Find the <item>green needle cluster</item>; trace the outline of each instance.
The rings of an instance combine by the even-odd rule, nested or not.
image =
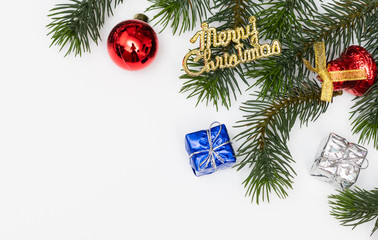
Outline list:
[[[57,4],[54,8],[50,10],[50,14],[48,15],[52,20],[52,22],[46,26],[51,31],[47,34],[50,35],[52,40],[51,46],[54,45],[60,46],[60,50],[63,50],[67,45],[66,56],[72,53],[76,56],[80,55],[84,52],[90,52],[90,45],[91,41],[95,42],[97,45],[99,40],[101,40],[99,30],[103,25],[107,16],[113,15],[113,10],[111,10],[124,1],[122,0],[70,0],[70,3],[64,4]]]
[[[290,136],[290,131],[298,119],[301,125],[307,125],[309,121],[315,121],[319,116],[327,110],[328,104],[320,100],[321,89],[316,82],[309,81],[309,82],[288,92],[287,94],[268,100],[249,100],[242,105],[241,109],[244,113],[244,120],[239,121],[237,127],[241,128],[241,131],[235,139],[244,141],[238,150],[239,155],[242,159],[236,167],[239,170],[245,167],[251,168],[251,172],[243,183],[248,192],[245,194],[249,196],[259,204],[262,201],[269,201],[269,196],[273,192],[281,198],[287,197],[287,189],[291,189],[293,180],[295,173],[291,165],[294,161],[287,146],[287,142]]]
[[[355,190],[338,191],[338,193],[329,196],[329,203],[331,207],[331,213],[334,217],[340,221],[341,225],[347,226],[351,226],[354,228],[359,225],[365,223],[375,220],[375,224],[371,234],[373,234],[378,228],[378,189],[376,188],[370,191],[360,189],[360,188],[353,189]]]

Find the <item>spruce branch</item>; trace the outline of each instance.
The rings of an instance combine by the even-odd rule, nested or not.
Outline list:
[[[374,14],[369,14],[366,18],[366,29],[363,34],[363,41],[365,42],[364,46],[366,46],[366,48],[372,55],[376,62],[378,61],[378,12],[378,8],[375,8],[375,12],[372,13]],[[376,3],[374,4],[377,4],[377,0]]]
[[[364,143],[369,143],[372,141],[375,148],[378,149],[378,83],[375,83],[371,89],[362,97],[358,97],[354,99],[355,103],[352,108],[352,112],[351,119],[354,118],[353,123],[352,121],[353,128],[352,130],[354,134],[360,134],[359,143],[366,144]]]
[[[262,89],[259,94],[260,97],[273,97],[281,93],[285,94],[295,85],[299,85],[309,74],[304,75],[302,58],[307,56],[308,49],[304,49],[306,44],[303,32],[303,19],[313,15],[316,8],[314,1],[302,0],[274,0],[264,3],[267,8],[259,13],[258,16],[261,35],[266,38],[278,39],[282,45],[282,55],[268,59],[260,60],[250,67],[246,73],[247,77],[252,78],[256,80],[253,86],[258,86]],[[303,51],[307,54],[302,54]]]
[[[254,16],[261,10],[262,10],[261,6],[253,1],[247,0],[213,0],[214,4],[213,9],[216,9],[216,13],[208,19],[209,24],[218,24],[217,30],[221,31],[229,28],[233,29],[237,27],[244,26],[249,24],[249,17]]]
[[[272,16],[266,15],[276,11],[282,12],[291,11],[288,5],[282,4],[281,0],[275,0],[270,2],[272,9],[261,12],[260,18],[267,22],[263,27],[262,31],[265,36],[274,37],[280,37],[284,36],[284,39],[279,39],[282,44],[283,51],[282,55],[275,58],[275,60],[261,61],[257,62],[247,73],[247,77],[252,77],[257,79],[254,85],[261,87],[260,97],[273,97],[281,93],[284,94],[295,84],[302,82],[309,74],[302,62],[303,58],[314,60],[314,54],[312,48],[315,42],[322,41],[326,43],[327,54],[330,59],[350,45],[355,36],[358,42],[364,41],[364,31],[369,29],[367,23],[375,27],[378,20],[378,0],[340,0],[323,6],[326,12],[321,14],[316,12],[310,17],[306,17],[306,12],[311,12],[312,5],[303,5],[302,8],[298,7],[293,8],[294,16],[288,14],[284,15]],[[289,24],[283,24],[278,30],[274,27],[280,22],[291,23]],[[370,44],[376,49],[375,40],[372,40]],[[288,10],[281,10],[285,8],[289,8]],[[373,39],[369,37],[365,39]]]
[[[291,166],[294,161],[287,146],[290,132],[298,118],[301,124],[307,125],[309,121],[315,121],[319,116],[327,110],[328,104],[320,100],[320,94],[321,90],[316,82],[309,82],[308,84],[295,88],[284,96],[279,96],[273,100],[250,100],[246,102],[241,106],[241,110],[246,113],[243,120],[239,121],[237,127],[244,129],[234,138],[238,141],[243,141],[238,150],[238,156],[244,159],[236,166],[238,171],[246,167],[250,168],[251,172],[243,183],[246,189],[246,195],[250,196],[258,204],[262,201],[269,201],[270,195],[273,191],[280,198],[288,197],[287,190],[291,189],[295,172]]]
[[[237,66],[236,68],[232,69],[218,69],[213,72],[201,74],[200,76],[194,77],[190,76],[187,74],[180,76],[180,79],[186,80],[183,85],[180,91],[182,93],[188,93],[187,98],[197,97],[197,105],[201,102],[206,102],[206,105],[213,104],[218,111],[220,104],[228,109],[230,108],[232,99],[237,99],[237,94],[241,94],[241,90],[239,86],[239,80],[237,76],[246,84],[248,84],[246,80],[243,75],[243,70],[241,66]],[[199,69],[204,66],[202,61],[195,62],[191,59],[189,59],[188,66],[192,69]],[[214,52],[218,52],[215,49]]]
[[[299,46],[290,45],[288,48],[286,44],[284,39],[282,42],[282,55],[271,57],[268,59],[261,59],[256,61],[254,65],[249,66],[249,70],[245,74],[247,78],[251,78],[255,80],[255,83],[251,87],[257,86],[260,88],[259,97],[266,98],[273,98],[279,95],[285,95],[293,86],[298,85],[308,77],[309,73],[303,70],[304,66],[301,55],[297,53],[302,50],[303,45]]]
[[[367,22],[377,20],[378,0],[340,0],[330,3],[321,5],[326,12],[324,13],[318,13],[312,21],[307,20],[305,25],[309,28],[305,31],[309,36],[308,44],[311,46],[316,42],[321,40],[326,42],[326,49],[332,49],[332,51],[328,51],[329,58],[333,59],[336,53],[340,53],[353,42],[354,37],[361,46],[363,35],[369,26],[367,26]]]
[[[353,190],[338,191],[338,193],[329,196],[329,202],[331,209],[331,215],[340,221],[341,225],[346,226],[351,226],[354,228],[359,225],[365,223],[375,220],[375,225],[372,231],[371,236],[378,228],[378,189],[376,188],[373,190],[369,191],[357,188]]]
[[[378,150],[378,83],[375,83],[371,89],[362,97],[358,97],[354,99],[355,103],[352,109],[351,115],[350,119],[354,118],[353,123],[352,121],[353,129],[352,130],[354,134],[360,134],[359,142],[363,144],[373,142],[374,147]],[[366,30],[362,34],[362,38],[365,43],[366,49],[371,53],[373,57],[377,63],[378,57],[378,1],[372,1],[367,4],[372,8],[375,9],[371,14],[366,14],[366,20],[365,24]]]
[[[267,39],[284,39],[289,38],[291,42],[296,35],[291,33],[300,33],[302,28],[300,19],[312,18],[317,10],[317,7],[314,0],[276,0],[263,3],[262,6],[265,6],[265,9],[258,13],[259,23],[261,27],[260,34]]]
[[[236,100],[238,95],[242,93],[240,86],[240,82],[248,86],[248,82],[244,75],[245,69],[239,65],[235,68],[229,69],[219,69],[214,72],[205,73],[197,77],[194,77],[184,74],[179,78],[186,80],[180,92],[184,93],[188,93],[188,98],[197,97],[197,103],[204,102],[214,105],[218,111],[220,104],[228,109],[231,105],[232,98]],[[207,22],[212,26],[217,26],[217,31],[222,31],[226,29],[232,29],[236,27],[244,26],[248,24],[249,17],[255,15],[260,8],[258,4],[251,1],[243,0],[214,0],[214,5],[213,9],[217,9],[217,11]],[[225,52],[233,53],[237,53],[236,49],[230,45],[223,48],[213,48],[211,49],[214,56],[221,55]],[[190,58],[188,66],[192,69],[195,68],[199,69],[204,66],[202,61],[195,63]],[[248,49],[251,44],[247,41],[243,41],[243,43]]]
[[[179,35],[184,32],[189,30],[193,30],[197,25],[198,21],[201,22],[207,18],[207,12],[210,11],[210,0],[148,0],[153,4],[145,11],[150,11],[155,10],[159,11],[152,19],[151,21],[157,21],[156,24],[161,24],[163,28],[162,32],[168,25],[172,28],[173,34],[179,33]]]
[[[60,46],[60,52],[65,46],[69,46],[65,56],[69,55],[71,53],[81,56],[82,52],[90,52],[90,40],[94,41],[97,45],[99,40],[101,40],[99,30],[103,25],[106,17],[114,14],[111,10],[124,1],[122,0],[70,0],[70,3],[64,4],[57,4],[54,8],[50,10],[48,17],[51,17],[52,22],[46,26],[51,31],[47,34],[51,36],[52,42],[50,46],[55,45]]]

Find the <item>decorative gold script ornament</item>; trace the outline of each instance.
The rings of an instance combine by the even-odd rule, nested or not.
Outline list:
[[[198,76],[205,72],[215,71],[216,69],[233,68],[242,63],[248,63],[258,59],[281,54],[281,43],[277,40],[273,40],[271,44],[264,44],[260,45],[256,21],[256,17],[252,16],[248,19],[251,25],[247,25],[245,28],[239,27],[218,32],[215,28],[209,27],[208,23],[203,22],[201,26],[203,30],[197,32],[190,40],[191,43],[195,43],[199,39],[200,43],[200,47],[189,52],[185,56],[183,62],[183,68],[188,75],[193,77]],[[221,56],[215,56],[215,61],[212,57],[211,47],[217,48],[221,46],[225,47],[232,43],[231,42],[235,43],[235,48],[238,52],[231,54],[226,52]],[[196,62],[203,60],[204,64],[203,68],[197,71],[190,70],[187,63],[188,59],[194,55],[193,61]],[[240,41],[248,39],[253,48],[243,50],[244,44]]]

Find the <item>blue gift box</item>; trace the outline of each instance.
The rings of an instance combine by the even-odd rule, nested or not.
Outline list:
[[[227,130],[225,125],[217,123],[217,126],[212,127],[214,124],[211,125],[209,130],[204,130],[192,133],[186,135],[185,139],[186,143],[186,149],[190,157],[190,164],[192,168],[195,175],[200,176],[210,174],[220,169],[231,167],[236,161],[235,155],[230,140]]]

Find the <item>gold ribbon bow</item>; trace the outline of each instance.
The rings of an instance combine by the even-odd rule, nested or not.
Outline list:
[[[331,102],[333,94],[333,82],[365,80],[367,79],[367,74],[365,70],[361,69],[354,70],[334,71],[328,72],[326,59],[325,52],[325,46],[324,42],[316,42],[314,45],[315,56],[315,60],[316,68],[312,67],[311,63],[305,59],[303,59],[305,65],[309,70],[318,74],[323,81],[322,85],[321,100],[324,101]]]

